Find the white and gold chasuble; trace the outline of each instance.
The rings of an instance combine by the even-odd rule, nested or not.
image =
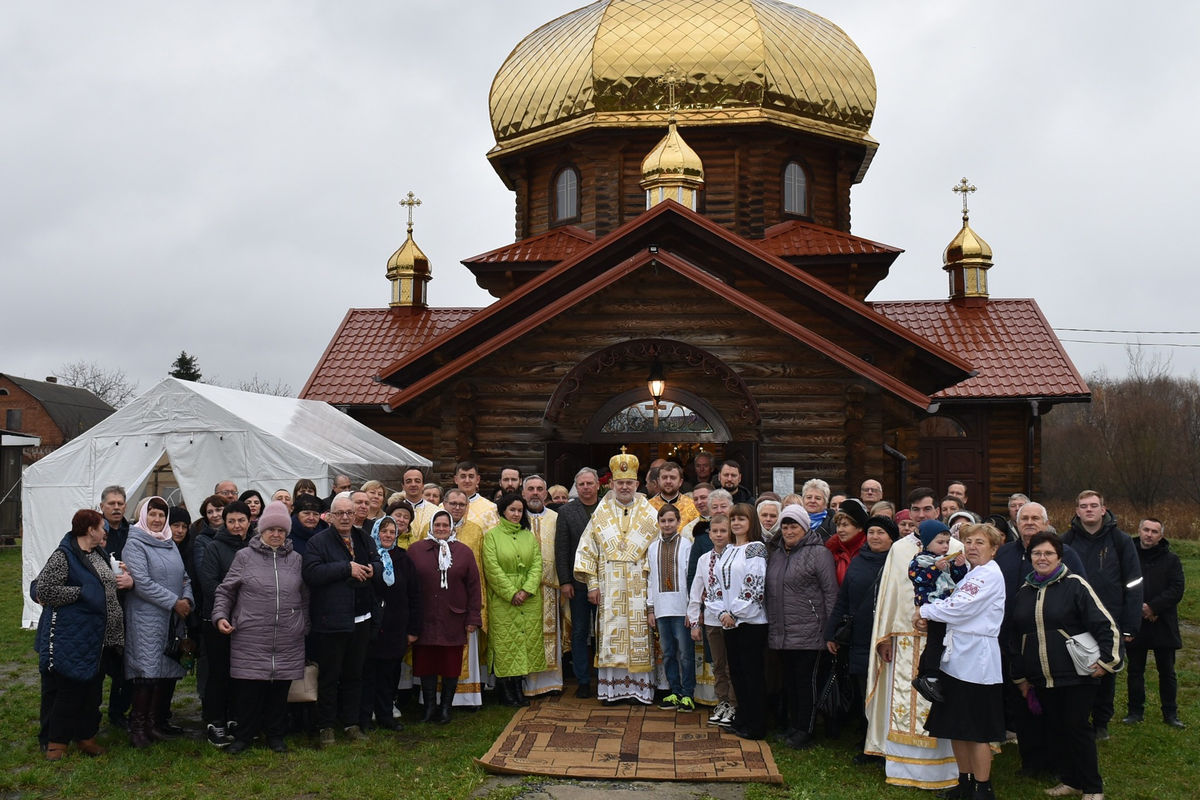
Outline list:
[[[540,586],[543,614],[543,642],[548,670],[527,676],[525,683],[525,693],[531,696],[563,689],[562,659],[564,643],[570,643],[570,615],[568,607],[564,618],[555,560],[555,542],[557,519],[557,511],[547,509],[540,514],[528,513],[530,528],[539,543],[542,557],[542,572]]]
[[[880,579],[869,662],[866,707],[868,726],[865,753],[886,757],[886,783],[928,789],[949,787],[957,783],[957,766],[948,740],[937,739],[926,735],[924,724],[929,712],[929,704],[910,683],[917,675],[919,658],[927,637],[913,627],[914,591],[907,567],[921,549],[920,541],[913,534],[899,539],[891,548]],[[878,657],[877,645],[890,639],[893,650],[892,662],[887,663]],[[949,557],[956,555],[962,548],[958,540],[952,540]]]
[[[635,697],[649,703],[653,695],[652,676],[654,648],[646,618],[647,585],[646,574],[646,551],[653,539],[658,536],[657,513],[643,495],[637,494],[630,506],[622,506],[616,500],[614,492],[610,492],[599,504],[581,538],[577,549],[574,568],[576,580],[586,583],[589,591],[600,589],[600,601],[597,608],[596,667],[602,671],[599,688],[602,696],[606,695],[604,683],[611,681],[611,697]],[[603,672],[606,668],[614,671],[607,681]]]

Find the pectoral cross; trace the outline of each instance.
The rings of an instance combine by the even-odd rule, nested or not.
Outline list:
[[[951,190],[962,195],[962,202],[963,206],[962,213],[964,222],[968,221],[969,217],[968,202],[968,194],[973,193],[977,190],[975,186],[970,184],[967,178],[963,177],[957,185]]]

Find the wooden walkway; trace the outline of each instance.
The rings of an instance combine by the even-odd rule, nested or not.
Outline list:
[[[521,709],[478,763],[490,772],[579,778],[678,781],[750,781],[779,784],[783,782],[767,742],[743,740],[707,723],[708,709],[683,714],[640,705],[602,706],[597,700],[579,700],[566,696],[554,699],[537,699],[530,707]]]

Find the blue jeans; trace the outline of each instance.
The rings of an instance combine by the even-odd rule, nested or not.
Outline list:
[[[593,620],[596,606],[588,601],[586,585],[576,582],[573,596],[570,600],[570,609],[572,624],[571,649],[573,671],[579,685],[589,685],[591,681],[591,662],[588,641],[594,626]]]
[[[695,689],[695,670],[694,645],[683,616],[671,616],[667,617],[655,617],[663,655],[664,668],[671,693],[681,697],[692,697]]]

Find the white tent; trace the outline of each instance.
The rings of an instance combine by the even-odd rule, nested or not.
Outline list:
[[[322,497],[329,492],[333,476],[344,474],[359,482],[374,478],[399,489],[404,469],[413,466],[430,467],[431,461],[382,436],[324,402],[256,394],[167,378],[125,407],[25,470],[23,481],[23,626],[35,626],[41,609],[28,598],[28,586],[70,526],[70,518],[79,508],[98,508],[99,492],[108,485],[123,485],[127,490],[131,517],[135,501],[161,484],[166,472],[169,484],[177,486],[193,515],[219,480],[233,480],[240,490],[255,488],[267,498],[279,488],[291,489],[298,478],[313,478]]]

